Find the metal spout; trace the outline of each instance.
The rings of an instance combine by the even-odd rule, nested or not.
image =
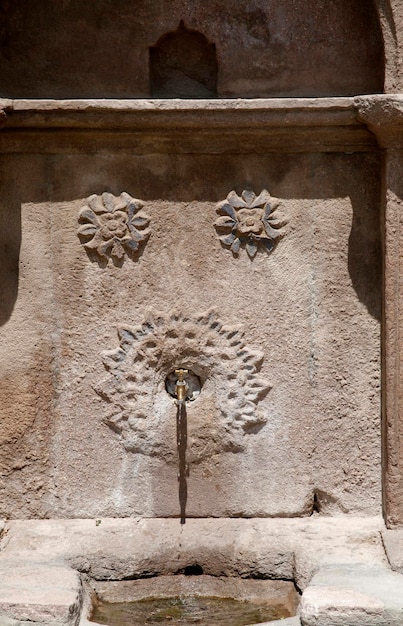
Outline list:
[[[188,370],[184,369],[177,369],[174,374],[178,377],[177,380],[175,390],[177,401],[178,404],[182,405],[186,400],[187,394],[189,387],[187,383],[184,379],[185,374],[188,374]]]

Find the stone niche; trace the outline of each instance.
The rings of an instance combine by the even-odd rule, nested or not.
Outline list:
[[[166,3],[147,0],[94,0],[88,4],[80,0],[11,2],[3,0],[0,5],[0,95],[6,97],[35,98],[91,98],[208,97],[339,96],[382,92],[384,79],[383,42],[374,7],[368,0],[314,0],[258,0],[236,3],[225,0],[212,2],[179,0]],[[172,89],[161,89],[161,75],[169,78]]]
[[[380,190],[380,154],[373,135],[358,120],[353,95],[383,90],[382,40],[370,2],[317,2],[310,13],[301,1],[243,3],[241,8],[223,2],[186,3],[138,3],[98,1],[90,4],[71,2],[3,3],[0,84],[3,96],[0,141],[1,334],[0,383],[2,491],[0,517],[175,517],[179,516],[176,405],[166,389],[166,378],[180,365],[194,372],[201,393],[187,402],[186,479],[188,517],[290,517],[324,514],[378,515],[381,510],[380,356],[381,277]],[[192,65],[190,94],[196,99],[122,100],[173,94],[185,65],[171,66],[176,59]],[[200,66],[183,53],[197,38]],[[318,96],[310,99],[264,99],[273,96]],[[82,100],[97,97],[120,100]]]

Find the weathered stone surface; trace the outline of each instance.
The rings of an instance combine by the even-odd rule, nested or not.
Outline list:
[[[230,454],[190,467],[188,513],[196,515],[305,515],[315,510],[327,514],[338,511],[371,513],[379,509],[379,473],[378,404],[379,368],[378,321],[380,306],[379,276],[376,172],[379,164],[376,155],[349,157],[277,155],[260,158],[215,154],[217,144],[203,143],[202,149],[211,155],[159,154],[154,132],[171,132],[170,149],[188,151],[188,130],[207,126],[216,137],[241,125],[256,151],[278,143],[259,139],[263,126],[292,138],[295,127],[304,129],[300,142],[318,128],[337,135],[341,129],[360,129],[350,100],[338,99],[325,101],[236,101],[208,103],[24,102],[6,103],[10,123],[6,149],[13,150],[12,128],[67,127],[141,131],[151,156],[144,156],[145,145],[135,158],[122,154],[120,134],[118,154],[78,154],[83,146],[75,145],[76,156],[4,157],[4,240],[13,252],[4,254],[8,288],[3,306],[5,319],[12,317],[4,329],[6,349],[2,371],[5,435],[3,461],[5,515],[174,515],[178,513],[176,472],[166,468],[165,459],[123,456],[104,426],[93,388],[101,378],[99,354],[112,346],[117,326],[139,324],[145,319],[144,302],[165,313],[177,305],[191,316],[219,300],[224,324],[245,320],[249,345],[263,344],[265,377],[275,389],[264,400],[266,426],[252,436],[246,458]],[[103,192],[108,171],[116,198],[124,188],[137,196],[171,199],[151,202],[157,229],[135,271],[98,273],[88,269],[73,232],[71,218],[90,194]],[[248,181],[252,170],[256,192],[273,179],[277,195],[285,200],[290,232],[285,247],[267,263],[256,257],[252,271],[244,262],[238,263],[215,245],[212,228],[214,205],[239,181]],[[189,406],[190,427],[198,422],[204,426],[199,444],[216,449],[209,419],[212,408],[205,402],[203,411]],[[176,456],[174,408],[167,397],[160,412],[170,458]],[[24,208],[22,239],[18,221],[19,203],[10,211],[9,198],[46,200],[40,209],[35,201]],[[36,132],[34,151],[55,150],[48,132],[45,143]],[[246,291],[252,303],[244,317],[236,294]],[[40,186],[52,169],[52,194]],[[360,354],[351,359],[351,337],[360,344]],[[84,131],[87,152],[99,149]],[[21,275],[16,279],[18,248],[21,244]],[[345,450],[346,464],[339,464],[339,449]],[[237,150],[252,150],[238,138]],[[354,202],[339,199],[341,188]],[[55,133],[55,141],[65,141],[66,133]],[[322,238],[333,246],[328,252],[322,245]],[[199,199],[188,211],[184,203]],[[333,238],[333,223],[338,222],[337,237]],[[359,179],[364,190],[358,199]],[[339,214],[349,218],[339,225]],[[102,469],[97,459],[108,459]],[[208,275],[209,286],[200,290]],[[267,292],[267,268],[271,274]],[[179,123],[182,135],[174,134]],[[184,148],[179,141],[187,134]],[[289,319],[282,313],[290,307]],[[60,143],[55,152],[66,150]]]
[[[109,404],[109,411],[105,421],[117,433],[126,450],[164,459],[166,463],[178,465],[178,453],[166,436],[166,416],[159,408],[166,405],[166,379],[175,364],[194,372],[202,382],[203,395],[198,402],[198,412],[193,412],[191,404],[188,408],[194,419],[187,426],[187,458],[190,463],[197,463],[222,452],[241,452],[247,445],[247,435],[264,425],[266,418],[258,409],[259,400],[264,398],[271,386],[258,375],[264,354],[245,344],[243,332],[238,325],[228,326],[222,323],[215,310],[185,316],[179,311],[172,311],[167,315],[151,311],[139,326],[121,326],[118,330],[120,346],[114,350],[103,351],[101,358],[109,375],[95,387],[100,397]],[[209,409],[209,425],[198,417],[206,413],[206,403]]]
[[[309,587],[305,592],[301,604],[301,623],[305,626],[343,626],[347,624],[351,626],[375,625],[380,626],[385,623],[384,613],[385,609],[383,602],[358,591],[353,591],[347,588],[336,589],[330,586],[321,586],[319,587]]]
[[[368,124],[369,128],[376,134],[379,144],[385,148],[384,169],[383,173],[385,191],[382,205],[384,229],[384,286],[383,399],[383,494],[385,518],[389,527],[403,526],[403,464],[402,443],[403,437],[401,361],[402,357],[401,332],[402,320],[400,306],[403,290],[401,273],[402,237],[400,219],[403,190],[401,171],[403,152],[403,100],[401,95],[390,97],[379,95],[367,98],[361,97],[356,99],[359,117]]]
[[[277,620],[273,622],[269,622],[261,623],[261,626],[300,626],[301,622],[300,618],[297,616],[295,617],[289,617],[285,619]]]
[[[385,569],[360,564],[348,565],[341,564],[321,569],[313,578],[302,597],[300,608],[300,616],[303,626],[373,626],[397,626],[401,624],[403,619],[403,576]]]
[[[383,95],[365,96],[361,96],[354,98],[354,103],[357,108],[358,118],[368,125],[369,129],[374,132],[381,146],[386,148],[400,148],[403,142],[403,97],[401,94],[389,95]]]
[[[16,624],[10,620],[26,621],[54,626],[56,624],[71,626],[75,625],[80,614],[83,600],[81,584],[78,574],[71,569],[53,564],[51,557],[46,565],[33,562],[9,561],[2,563],[0,558],[0,624],[9,624],[8,620],[3,621],[1,614],[9,618],[11,624]]]
[[[403,478],[403,455],[401,445],[403,437],[401,363],[403,349],[400,340],[400,329],[403,321],[400,310],[397,306],[403,294],[403,281],[400,269],[403,249],[402,233],[399,226],[403,191],[400,169],[402,151],[390,150],[385,159],[385,178],[389,187],[386,195],[384,209],[385,237],[385,264],[384,287],[385,301],[384,305],[385,315],[384,332],[383,421],[383,494],[385,518],[388,526],[394,527],[403,525],[403,500],[402,496]]]
[[[363,0],[335,0],[330,4],[322,1],[308,7],[302,0],[283,0],[281,5],[274,0],[235,5],[226,0],[190,5],[184,0],[171,3],[168,11],[158,2],[138,2],[135,7],[127,0],[120,0],[112,18],[110,4],[105,0],[98,0],[87,6],[75,1],[65,5],[56,5],[50,0],[42,0],[40,8],[31,0],[21,5],[8,4],[2,8],[0,81],[3,97],[52,98],[72,97],[121,98],[150,96],[155,79],[155,47],[168,32],[172,38],[182,20],[190,33],[195,31],[214,46],[218,71],[217,94],[226,97],[353,95],[360,93],[378,93],[382,91],[384,76],[382,35],[374,6]],[[175,97],[208,95],[215,91],[205,78],[211,71],[210,62],[200,53],[192,59],[193,46],[167,52],[169,75],[175,90],[154,90],[154,94]],[[188,86],[192,78],[199,88],[190,92]],[[18,52],[22,49],[30,49],[29,59]],[[388,20],[381,22],[387,30]]]
[[[271,197],[267,190],[263,190],[258,197],[252,190],[243,190],[242,195],[238,196],[235,191],[230,192],[225,200],[217,205],[216,210],[220,215],[214,224],[221,244],[230,248],[235,255],[240,252],[241,247],[245,248],[250,258],[254,258],[260,248],[269,253],[273,251],[276,244],[283,234],[282,227],[286,226],[286,221],[281,216],[281,212],[277,210],[280,203],[276,198]]]
[[[257,2],[227,10],[227,0],[193,6],[180,0],[164,12],[158,3],[139,3],[134,16],[129,0],[119,0],[111,20],[108,1],[51,3],[5,3],[0,10],[0,80],[5,98],[0,100],[0,315],[2,352],[0,358],[0,515],[7,517],[84,517],[97,519],[31,528],[11,524],[1,530],[2,559],[12,568],[16,558],[65,561],[104,579],[182,569],[196,562],[213,573],[291,577],[304,590],[314,572],[320,571],[304,595],[306,624],[401,624],[401,579],[387,572],[377,522],[326,518],[335,515],[374,515],[381,510],[380,452],[382,447],[384,512],[389,527],[403,525],[403,425],[401,406],[401,238],[403,97],[379,94],[402,90],[403,8],[401,0],[319,2],[308,11],[301,0]],[[126,445],[107,394],[101,401],[95,394],[103,373],[101,354],[117,346],[116,330],[145,324],[149,305],[165,320],[178,308],[181,329],[163,342],[172,362],[157,363],[150,387],[138,384],[142,371],[115,370],[122,394],[115,397],[129,425],[146,403],[159,419],[143,416],[142,445]],[[268,189],[284,204],[286,228],[283,243],[263,258],[251,236],[245,257],[219,247],[213,227],[216,205],[233,189],[236,203],[244,191]],[[142,199],[154,222],[148,246],[136,251],[136,264],[119,263],[127,251],[108,230],[108,249],[89,236],[89,222],[79,224],[85,241],[104,261],[110,254],[114,263],[90,263],[77,237],[76,215],[89,197],[121,197],[122,191]],[[312,516],[297,520],[189,520],[181,530],[177,522],[105,521],[104,516],[176,516],[179,512],[177,473],[178,436],[174,404],[164,388],[164,377],[186,357],[196,370],[203,360],[202,394],[188,406],[187,455],[182,467],[187,495],[185,510],[190,516],[265,517]],[[250,401],[263,417],[253,422],[239,404],[248,376],[231,390],[231,365],[241,380],[245,372],[222,350],[199,341],[200,333],[183,338],[186,322],[219,303],[219,324],[244,324],[246,345],[262,350],[262,363],[250,362],[265,382]],[[222,96],[228,101],[73,100],[77,97],[145,97],[152,95]],[[383,328],[383,443],[380,426],[381,243],[384,249]],[[401,535],[383,533],[391,567],[402,572]],[[312,95],[304,100],[236,100],[237,96],[269,96]],[[228,447],[238,412],[242,444]],[[146,359],[152,349],[135,346],[133,359]],[[377,144],[386,151],[383,181]],[[316,99],[315,95],[352,95],[348,98]],[[197,50],[205,50],[202,63],[195,69]],[[31,619],[42,620],[41,602]],[[128,348],[123,338],[115,356]],[[42,99],[62,96],[73,98],[67,101]],[[197,346],[189,357],[193,338]]]
[[[380,256],[377,174],[380,162],[376,154],[337,155],[270,154],[265,156],[223,155],[111,155],[100,154],[4,156],[3,219],[9,214],[9,197],[24,197],[21,231],[17,220],[8,226],[17,242],[20,237],[20,270],[17,299],[14,285],[9,292],[9,321],[1,328],[3,382],[13,373],[9,387],[2,386],[4,421],[10,427],[9,439],[4,443],[2,515],[10,516],[82,517],[179,514],[177,469],[171,461],[177,456],[176,407],[164,388],[165,378],[187,354],[183,344],[172,340],[171,362],[158,370],[149,391],[157,399],[161,425],[155,434],[145,419],[146,436],[164,439],[170,462],[163,455],[151,457],[124,449],[106,423],[111,408],[94,391],[106,375],[101,353],[116,348],[118,327],[135,327],[147,320],[147,307],[164,317],[174,310],[191,319],[215,306],[221,323],[228,327],[242,322],[245,344],[263,353],[260,376],[272,389],[257,405],[263,419],[245,439],[246,451],[204,455],[203,463],[191,462],[187,482],[187,514],[191,516],[288,516],[331,513],[374,514],[380,511],[379,375]],[[119,197],[122,189],[144,201],[144,211],[152,218],[153,232],[137,262],[103,267],[90,262],[77,236],[77,215],[87,197],[105,192],[105,179],[113,181],[112,195]],[[241,180],[240,194],[251,171],[255,193],[267,187],[280,200],[287,223],[284,237],[271,255],[235,257],[218,242],[215,231],[216,205]],[[201,395],[188,405],[188,428],[201,427],[192,447],[214,448],[219,436],[216,407],[233,401],[222,390],[232,386],[227,362],[215,345],[196,348],[194,359],[215,361],[205,374]],[[40,182],[51,167],[53,190],[43,189]],[[217,386],[214,372],[225,373],[224,383]],[[143,395],[134,389],[133,412]],[[24,174],[32,171],[29,183]]]
[[[383,530],[382,536],[385,549],[390,565],[394,571],[403,574],[403,529]]]
[[[326,518],[313,517],[305,520],[263,519],[244,520],[240,519],[189,519],[182,527],[178,519],[32,520],[7,522],[7,533],[1,542],[0,561],[5,565],[18,559],[22,562],[67,562],[75,568],[98,580],[120,580],[124,578],[183,572],[186,567],[199,565],[205,574],[224,576],[261,577],[296,581],[299,588],[304,589],[315,571],[321,566],[343,563],[377,564],[379,568],[387,566],[380,533],[384,526],[380,518]]]
[[[95,257],[103,267],[111,257],[115,264],[122,263],[125,257],[133,258],[150,235],[148,227],[150,218],[141,211],[143,204],[140,200],[135,199],[124,192],[117,198],[107,192],[101,196],[93,195],[89,197],[84,205],[80,210],[78,217],[79,224],[77,233],[91,259]]]
[[[18,133],[8,134],[0,133],[0,149],[2,153],[39,153],[49,154],[113,152],[132,158],[133,154],[165,154],[212,153],[241,154],[254,153],[267,154],[268,149],[281,152],[334,151],[349,152],[375,150],[376,140],[363,123],[358,121],[354,98],[336,97],[332,98],[303,98],[183,100],[11,100],[4,102],[7,129],[18,129]],[[69,130],[69,133],[38,134],[31,131],[48,128]],[[223,188],[222,193],[228,193],[228,188]],[[88,130],[93,131],[90,138]]]
[[[390,574],[382,543],[381,532],[384,528],[381,518],[313,518],[302,520],[241,520],[219,519],[189,520],[182,527],[178,520],[158,519],[31,520],[7,522],[7,530],[0,545],[0,567],[2,571],[13,571],[16,563],[28,569],[43,564],[68,564],[93,579],[100,581],[120,581],[124,578],[138,578],[158,575],[183,573],[189,567],[196,567],[205,574],[234,577],[276,579],[294,581],[301,590],[309,589],[312,576],[319,571],[333,572],[334,582],[325,584],[320,576],[315,579],[321,586],[335,585],[356,575],[358,571],[367,577],[372,590],[378,587],[377,579],[370,576],[373,569],[380,574],[380,585],[392,587],[387,606],[392,607],[393,593],[398,596],[400,576],[384,579]],[[128,581],[117,585],[131,588]],[[339,606],[336,595],[333,604]],[[99,581],[99,589],[104,588]]]

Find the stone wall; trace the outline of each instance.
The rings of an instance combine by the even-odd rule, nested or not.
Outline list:
[[[2,2],[0,40],[0,96],[7,97],[40,98],[145,98],[151,96],[149,69],[150,54],[164,35],[176,32],[182,19],[187,30],[202,33],[215,48],[218,66],[217,93],[218,97],[336,96],[383,92],[384,77],[382,36],[372,4],[367,0],[341,0],[308,2],[301,0],[255,0],[234,5],[227,0],[190,3],[184,0],[167,3],[141,0],[134,5],[128,0],[96,0],[89,4],[74,0],[62,2],[28,0],[23,3]],[[202,83],[204,56],[193,54],[197,41],[189,42],[182,47],[171,49],[167,69],[178,88],[177,97],[193,97],[187,90],[192,80],[192,64],[195,72],[195,82]],[[198,97],[212,97],[207,93],[195,91]]]
[[[385,96],[343,97],[399,88],[400,4],[357,2],[316,3],[312,12],[296,3],[257,2],[238,9],[176,3],[167,13],[156,3],[139,4],[134,15],[123,0],[112,7],[104,0],[86,8],[72,0],[60,6],[42,4],[40,10],[4,3],[0,74],[1,96],[0,168],[1,340],[1,517],[179,516],[180,506],[190,516],[378,515],[382,504],[381,471],[381,389],[382,245],[386,242],[384,325],[384,506],[389,524],[403,521],[401,497],[399,387],[395,305],[400,294],[393,251],[396,222],[389,218],[401,200],[385,194],[400,170],[399,145],[386,155],[389,168],[383,173],[380,149],[400,140],[400,99]],[[201,395],[187,404],[186,460],[178,486],[178,439],[175,402],[166,390],[166,378],[179,366],[191,369],[201,383]],[[124,100],[150,95],[149,58],[162,48],[169,32],[168,62],[156,55],[158,85],[175,89],[188,69],[199,98],[207,86],[215,100]],[[201,49],[211,62],[209,73],[190,57],[190,69],[173,61],[198,34]],[[112,97],[120,100],[46,100],[46,98]],[[55,26],[42,37],[48,19]],[[23,38],[31,56],[21,54]]]
[[[232,130],[218,147],[215,133],[183,154],[176,147],[184,130],[175,126],[163,153],[155,154],[143,119],[143,145],[93,149],[106,131],[81,135],[66,147],[55,130],[53,147],[38,126],[41,115],[49,116],[49,108],[9,111],[10,124],[37,126],[36,135],[24,131],[14,138],[33,154],[19,155],[17,143],[8,143],[9,153],[3,156],[3,212],[21,217],[9,226],[15,247],[20,237],[19,273],[10,284],[4,315],[2,369],[8,376],[4,408],[8,427],[4,445],[3,516],[170,516],[178,514],[178,468],[175,405],[165,388],[165,377],[178,366],[189,367],[202,381],[201,395],[188,405],[187,478],[187,514],[193,516],[299,516],[313,512],[376,514],[380,507],[380,316],[381,302],[379,198],[379,157],[370,139],[355,122],[354,138],[348,134],[354,118],[347,103],[334,115],[337,127],[320,139],[328,149],[316,151],[317,133],[307,142],[303,125],[270,153],[264,147],[275,144],[278,128],[272,126],[278,113],[310,125],[319,113],[296,102],[282,103],[264,123],[254,102],[245,108],[244,132],[253,140],[253,124],[258,124],[261,142],[244,152]],[[72,104],[51,113],[68,125],[84,115],[89,126],[99,122]],[[197,104],[187,106],[196,126],[223,122]],[[337,146],[344,131],[346,143],[367,143],[365,151],[342,154]],[[157,114],[180,119],[186,125],[186,114],[180,102]],[[333,100],[325,105],[326,119],[341,104]],[[232,125],[233,115],[217,104],[219,113]],[[109,117],[108,126],[123,116],[111,107]],[[126,227],[129,214],[134,232]],[[115,237],[109,227],[121,229]],[[134,121],[142,111],[132,111]]]

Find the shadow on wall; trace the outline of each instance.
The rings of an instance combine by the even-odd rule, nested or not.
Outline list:
[[[15,2],[0,0],[0,96],[14,98],[113,98],[216,97],[231,98],[344,96],[382,92],[384,87],[384,44],[376,10],[369,0],[317,0],[308,3],[304,0],[258,0],[236,3],[225,0],[198,2],[176,0],[166,4],[157,1],[139,0],[135,4],[130,0],[93,0],[89,3],[76,0],[57,2],[50,0]],[[387,29],[387,18],[378,16]]]
[[[285,199],[329,199],[350,196],[353,212],[349,241],[348,266],[352,283],[360,300],[364,303],[371,315],[380,320],[381,314],[381,273],[382,261],[380,221],[381,217],[380,158],[376,153],[349,155],[332,154],[286,155],[277,153],[269,155],[200,155],[152,155],[130,159],[123,155],[117,155],[113,160],[101,155],[54,155],[15,157],[10,155],[7,165],[7,178],[2,186],[0,246],[1,274],[0,324],[4,324],[11,315],[18,294],[18,259],[21,240],[21,224],[20,207],[23,202],[67,202],[107,191],[118,197],[123,191],[144,201],[157,200],[161,202],[220,202],[233,188],[240,194],[244,188],[252,188],[258,193],[266,187],[276,197]],[[35,178],[28,184],[26,174],[34,164],[42,163]],[[343,215],[334,215],[334,229],[338,227],[338,221]],[[52,183],[44,185],[42,176]]]
[[[209,43],[202,33],[188,30],[182,20],[177,31],[163,36],[157,43],[155,47],[150,47],[150,93],[153,98],[203,98],[207,99],[217,97],[217,74],[218,70],[215,45]]]
[[[24,262],[33,264],[26,276],[35,272],[42,278],[40,259],[48,250],[27,248],[28,241],[46,244],[46,237],[36,237],[36,221],[49,212],[52,216],[53,233],[42,232],[62,248],[55,258],[54,279],[74,288],[81,269],[87,266],[84,250],[81,256],[83,263],[77,274],[63,265],[63,255],[70,259],[72,237],[75,242],[79,201],[72,210],[67,203],[108,191],[117,196],[123,191],[145,202],[144,209],[153,217],[154,241],[170,244],[170,229],[187,218],[191,226],[195,198],[207,206],[198,205],[197,210],[206,211],[207,232],[202,233],[215,246],[217,268],[223,253],[214,237],[215,203],[223,200],[232,188],[239,194],[249,186],[258,192],[267,187],[273,196],[287,201],[294,243],[291,247],[301,260],[301,272],[305,272],[305,262],[315,269],[315,260],[323,255],[310,254],[312,249],[327,250],[328,242],[324,234],[331,238],[342,220],[344,236],[336,238],[341,246],[343,270],[346,275],[347,251],[351,280],[357,294],[373,316],[379,317],[381,299],[380,280],[379,186],[380,159],[378,154],[273,154],[266,155],[152,155],[129,158],[124,154],[106,154],[8,155],[5,169],[7,177],[0,189],[2,196],[2,252],[7,246],[6,263],[2,267],[2,281],[7,280],[6,298],[0,300],[3,324],[11,315],[18,290],[17,258],[21,237],[20,207],[28,202],[32,205],[24,213],[23,229],[33,230],[28,238],[23,230]],[[29,490],[29,474],[33,472],[31,460],[17,478],[12,472],[16,462],[24,464],[28,455],[47,446],[54,431],[50,422],[54,405],[53,382],[48,370],[57,366],[57,361],[52,361],[53,335],[38,336],[38,347],[31,361],[25,356],[24,336],[32,321],[22,315],[22,306],[16,315],[16,322],[3,330],[19,359],[20,371],[12,359],[5,362],[13,374],[10,394],[3,384],[4,406],[14,440],[5,446],[2,461],[14,477],[7,483],[15,500],[4,499],[4,505],[14,510],[22,507],[25,515],[46,514],[54,506],[37,491],[29,500],[21,489]],[[340,250],[334,246],[326,257],[333,284],[338,290]],[[270,289],[270,264],[280,264],[278,275],[291,271],[282,256],[273,255],[268,264],[268,282],[264,289]],[[348,276],[344,275],[339,288],[340,301],[333,295],[336,316],[343,306],[344,287],[348,284]],[[110,279],[116,268],[94,269],[101,282]],[[36,422],[23,422],[25,429],[16,446],[15,423],[20,427],[23,416]],[[40,330],[43,314],[39,306],[34,312],[32,325]],[[317,507],[325,509],[330,499],[318,493]],[[311,218],[315,206],[316,231],[314,242]],[[29,300],[31,287],[24,278],[24,294]],[[148,251],[142,260],[143,269],[149,270]],[[93,310],[88,308],[90,326],[95,328]],[[65,325],[66,333],[76,334],[75,325]],[[183,509],[185,502],[185,483],[183,479],[181,496]],[[33,363],[32,374],[27,375],[26,363]],[[31,385],[27,391],[20,392],[24,381]],[[230,265],[236,272],[237,260],[230,258]],[[296,297],[291,289],[286,296],[290,299]],[[176,486],[176,467],[171,481]],[[177,206],[179,202],[189,203],[189,207]],[[35,203],[44,203],[36,213]],[[189,246],[189,264],[194,259]],[[50,300],[49,289],[45,281],[44,288]],[[66,309],[76,300],[66,300]],[[146,202],[155,200],[154,206],[147,207]],[[21,397],[26,397],[26,407],[22,406]],[[66,217],[58,221],[58,211]],[[344,202],[331,202],[341,197]],[[43,470],[46,481],[50,475]],[[22,264],[21,276],[26,272]]]
[[[56,3],[52,0],[26,0],[23,4],[0,0],[0,95],[8,97],[121,97],[188,97],[195,98],[234,97],[349,95],[382,91],[384,76],[383,41],[378,19],[391,25],[393,18],[389,5],[381,1],[351,0],[318,1],[308,12],[305,0],[257,0],[253,7],[229,4],[227,0],[201,3],[190,12],[188,0],[176,0],[165,13],[159,3],[139,0],[134,11],[130,0],[97,0],[86,4],[78,0]],[[2,183],[5,200],[0,209],[1,242],[0,247],[0,325],[8,320],[15,304],[18,290],[18,261],[21,238],[20,212],[17,188],[6,179]],[[228,184],[220,191],[229,171],[234,187],[243,188],[223,157],[224,168],[212,169],[204,181],[185,164],[185,189],[191,190],[192,198],[226,197]],[[379,308],[361,285],[369,270],[368,257],[356,244],[356,233],[360,236],[364,217],[355,210],[350,245],[349,266],[353,282],[358,294],[375,316],[379,318]],[[158,162],[155,172],[149,172],[137,186],[135,175],[129,185],[146,199],[150,189],[157,190],[164,186],[163,198],[177,197],[175,165],[165,168],[165,181]],[[104,183],[97,183],[87,190],[81,182],[76,190],[81,197],[106,190]],[[128,189],[127,181],[120,187],[121,172],[115,172],[115,194]],[[38,201],[57,201],[50,194]],[[36,201],[34,193],[27,201]]]
[[[19,256],[21,241],[21,204],[16,197],[12,198],[11,194],[6,203],[2,202],[0,206],[0,231],[1,235],[0,244],[0,326],[4,325],[10,317],[14,308],[18,293],[19,271]]]
[[[374,206],[368,207],[362,197],[358,197],[353,193],[351,198],[353,209],[353,220],[349,240],[348,269],[353,286],[359,299],[366,307],[371,316],[381,322],[382,316],[382,273],[383,257],[381,233],[381,201],[380,180],[378,180],[379,202]]]

